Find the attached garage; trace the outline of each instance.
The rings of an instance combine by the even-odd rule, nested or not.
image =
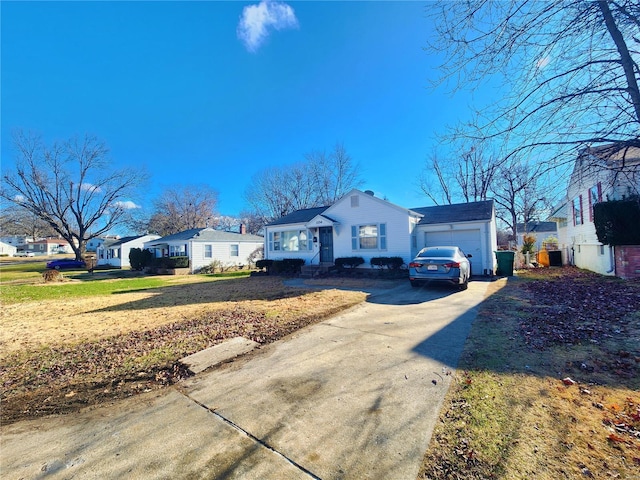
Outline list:
[[[452,245],[460,247],[467,254],[471,254],[472,271],[474,275],[490,275],[495,273],[495,258],[494,253],[497,248],[497,236],[493,200],[486,201],[411,209],[423,215],[416,228],[416,251],[426,246],[437,246]]]
[[[424,246],[434,246],[451,245],[458,246],[467,255],[473,255],[470,259],[472,266],[472,272],[475,274],[481,273],[483,269],[483,257],[481,237],[481,230],[479,229],[435,231],[424,232]]]

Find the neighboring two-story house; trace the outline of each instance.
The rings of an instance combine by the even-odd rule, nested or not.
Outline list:
[[[640,149],[632,147],[620,148],[613,144],[583,149],[577,158],[570,178],[565,201],[549,218],[558,224],[558,236],[565,250],[567,263],[605,275],[614,275],[626,278],[640,275],[640,246],[618,246],[604,245],[598,240],[594,223],[593,208],[596,203],[609,200],[619,200],[640,193]]]

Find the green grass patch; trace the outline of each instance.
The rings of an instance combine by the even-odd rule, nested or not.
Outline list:
[[[164,286],[168,284],[164,278],[156,277],[132,278],[131,279],[80,281],[63,283],[32,285],[3,285],[0,291],[0,301],[7,304],[34,301],[50,300],[115,294],[124,291],[130,292],[141,291]]]

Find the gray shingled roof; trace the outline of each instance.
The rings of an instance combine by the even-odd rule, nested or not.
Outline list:
[[[311,220],[318,215],[322,213],[330,207],[324,206],[322,207],[318,207],[299,210],[295,211],[276,220],[266,225],[268,226],[281,225],[286,224],[290,224],[305,223]]]
[[[556,222],[552,222],[531,222],[527,223],[527,227],[525,231],[525,223],[518,223],[516,226],[518,233],[531,233],[540,232],[538,233],[557,232],[557,226]]]
[[[208,242],[224,241],[233,242],[260,242],[264,241],[264,238],[260,236],[249,234],[242,234],[209,229],[205,228],[196,228],[187,230],[153,240],[156,243],[163,243],[180,240],[192,240]]]
[[[493,200],[482,201],[448,205],[424,207],[410,209],[424,215],[419,223],[420,225],[486,220],[491,220],[493,212]]]
[[[126,237],[123,237],[119,239],[112,241],[107,241],[103,242],[103,246],[112,247],[121,245],[141,237],[139,236],[130,236]]]

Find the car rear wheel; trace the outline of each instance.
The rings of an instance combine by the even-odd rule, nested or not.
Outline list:
[[[466,276],[462,284],[459,285],[460,290],[466,290],[468,288],[468,284],[469,280]]]

